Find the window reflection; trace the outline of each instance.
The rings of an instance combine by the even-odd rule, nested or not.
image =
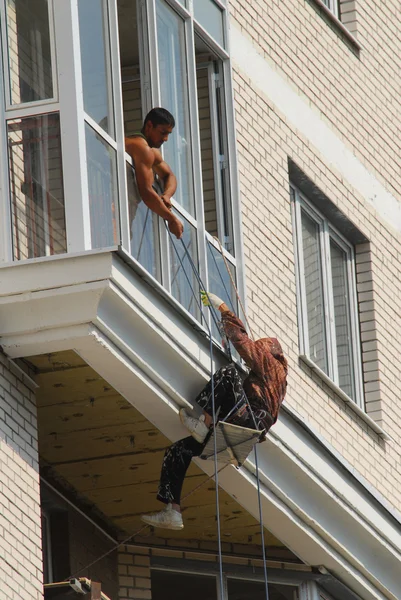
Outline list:
[[[10,169],[10,181],[13,227],[13,237],[14,255],[17,260],[57,254],[66,252],[66,235],[61,153],[59,115],[54,114],[13,120],[7,122]]]
[[[53,98],[52,63],[50,38],[48,4],[47,0],[8,0],[7,7],[7,19],[9,54],[9,68],[11,95],[11,104],[17,104]]]
[[[199,271],[197,242],[196,229],[191,226],[189,222],[183,219],[184,223],[184,232],[181,240],[177,240],[174,235],[169,235],[170,263],[171,293],[184,307],[190,313],[199,320],[200,316],[199,301],[200,303],[200,288],[192,265]]]
[[[158,0],[156,5],[157,9],[157,38],[158,50],[161,105],[175,115],[176,125],[167,144],[163,147],[165,160],[171,167],[177,178],[178,186],[175,198],[192,216],[195,212],[192,182],[191,159],[191,141],[189,119],[187,73],[184,24],[181,18],[161,0]]]
[[[117,187],[116,158],[115,150],[87,124],[85,124],[86,140],[88,184],[90,207],[92,248],[105,248],[118,244],[117,206],[116,201],[118,197]]]
[[[131,239],[130,244],[131,254],[142,266],[158,280],[161,281],[160,256],[159,229],[160,220],[157,215],[150,210],[142,200],[138,205],[137,201],[139,196],[131,166],[127,164],[128,201],[129,203],[129,215]]]
[[[108,52],[108,32],[107,25],[108,21],[107,4],[104,0],[79,0],[79,22],[83,89],[84,101],[84,109],[89,116],[112,137],[114,137],[114,125],[110,79],[110,58]]]

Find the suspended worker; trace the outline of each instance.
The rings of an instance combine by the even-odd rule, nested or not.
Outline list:
[[[276,421],[286,392],[287,362],[277,338],[263,338],[254,342],[249,337],[242,322],[221,299],[212,293],[201,292],[202,301],[205,306],[212,306],[221,313],[222,325],[227,337],[232,343],[250,370],[243,382],[234,364],[230,364],[216,371],[213,377],[216,420],[222,420],[235,408],[234,417],[230,419],[230,423],[267,432]],[[166,450],[163,461],[157,499],[167,506],[159,512],[141,517],[144,522],[155,527],[178,530],[184,527],[181,513],[180,502],[181,491],[186,472],[193,456],[201,456],[210,429],[213,424],[212,395],[212,384],[210,380],[195,400],[204,412],[199,419],[188,415],[185,409],[181,409],[180,414],[181,421],[188,429],[191,435],[174,443]]]
[[[177,188],[177,180],[169,165],[165,162],[159,149],[167,141],[175,125],[175,119],[169,111],[163,108],[153,108],[146,116],[141,130],[125,138],[125,150],[133,159],[134,195],[130,203],[130,216],[131,224],[135,216],[137,208],[141,200],[155,213],[167,221],[169,229],[179,240],[182,236],[183,230],[183,223],[173,214],[171,200]],[[155,175],[157,175],[161,183],[160,194],[155,190]]]

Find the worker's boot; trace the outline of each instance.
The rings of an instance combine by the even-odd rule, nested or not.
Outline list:
[[[182,423],[189,431],[194,439],[200,443],[203,443],[210,429],[205,425],[204,418],[203,414],[199,419],[195,418],[188,415],[185,409],[181,409],[179,415],[180,413],[180,419]]]
[[[161,528],[173,530],[180,530],[184,528],[184,526],[181,513],[177,511],[172,508],[172,504],[168,504],[164,509],[158,512],[147,515],[142,515],[141,520],[151,526]]]

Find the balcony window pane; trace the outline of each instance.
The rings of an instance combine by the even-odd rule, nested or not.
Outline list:
[[[131,235],[131,255],[150,273],[158,280],[161,281],[160,270],[159,220],[157,215],[150,210],[142,200],[138,205],[137,201],[139,194],[133,174],[131,166],[127,164],[127,178],[128,192],[130,229]]]
[[[170,263],[171,291],[172,295],[179,301],[182,306],[196,318],[200,319],[199,303],[200,301],[200,293],[199,286],[189,259],[187,253],[189,254],[198,272],[199,270],[196,229],[187,221],[181,218],[184,222],[184,232],[182,237],[183,243],[172,235],[169,236]],[[183,244],[185,245],[186,251],[184,249]]]
[[[353,371],[351,341],[351,330],[349,309],[350,303],[347,272],[347,255],[332,239],[330,245],[333,297],[335,330],[337,354],[338,376],[340,388],[352,398],[354,398]]]
[[[195,0],[194,5],[194,17],[199,23],[209,34],[217,42],[224,48],[223,11],[217,6],[213,0]]]
[[[82,69],[82,77],[84,101],[84,109],[87,114],[112,137],[114,136],[114,123],[112,103],[112,95],[110,79],[110,63],[107,4],[106,0],[79,0],[79,22]]]
[[[58,113],[44,116],[12,120],[7,122],[10,169],[10,183],[12,210],[14,255],[17,260],[57,254],[66,252],[66,235],[59,120]]]
[[[181,18],[162,0],[158,0],[156,4],[157,12],[157,36],[161,101],[161,105],[173,114],[177,123],[164,148],[164,157],[173,170],[177,178],[178,186],[175,198],[190,214],[194,216],[194,200],[191,170],[191,141],[189,119],[187,73],[184,24]]]
[[[208,273],[208,290],[222,299],[233,312],[237,313],[237,303],[235,291],[221,253],[208,241],[207,263]],[[216,339],[221,339],[221,335],[218,330],[213,319],[212,330],[213,334]],[[229,263],[227,263],[234,281],[236,282],[235,267]],[[220,318],[218,311],[215,311],[216,320],[219,322]]]
[[[302,211],[302,240],[304,264],[303,264],[305,284],[307,315],[309,343],[309,357],[326,373],[328,373],[328,367],[325,338],[324,313],[322,273],[320,258],[320,250],[319,225]]]
[[[228,600],[266,600],[265,582],[248,581],[244,580],[228,579]],[[271,583],[268,583],[269,600],[299,600],[299,591],[297,586]]]
[[[117,185],[116,151],[87,124],[85,125],[86,137],[87,163],[91,224],[91,230],[92,248],[104,248],[116,245],[119,240],[118,226]]]
[[[9,52],[9,72],[12,104],[18,104],[53,98],[52,64],[49,23],[48,0],[8,0],[7,7],[8,42]]]

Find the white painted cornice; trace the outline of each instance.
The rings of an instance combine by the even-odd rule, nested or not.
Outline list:
[[[13,358],[72,348],[165,435],[173,441],[187,434],[177,418],[178,407],[187,405],[208,378],[210,363],[207,339],[178,310],[114,253],[100,252],[82,256],[68,257],[0,268],[0,343],[6,353]],[[258,447],[264,520],[267,528],[307,564],[322,565],[365,600],[401,599],[401,526],[399,521],[324,446],[289,414],[283,411],[266,442]],[[256,484],[252,460],[239,470],[229,467],[220,474],[220,485],[258,519]],[[208,473],[212,473],[213,465],[197,459],[197,463]],[[217,366],[221,364],[222,356],[216,351]]]

